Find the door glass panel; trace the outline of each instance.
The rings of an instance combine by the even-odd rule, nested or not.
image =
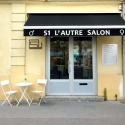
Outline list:
[[[92,54],[92,38],[90,37],[75,37],[74,40],[74,50],[73,48],[74,52],[74,79],[92,79],[93,77],[93,66],[92,57],[93,59]]]
[[[50,74],[50,79],[69,79],[68,68],[69,52],[69,38],[67,37],[53,37],[51,38],[50,39],[50,71],[51,69]]]

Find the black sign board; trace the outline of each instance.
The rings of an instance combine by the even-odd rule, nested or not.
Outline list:
[[[121,36],[125,35],[125,29],[24,29],[24,36]]]

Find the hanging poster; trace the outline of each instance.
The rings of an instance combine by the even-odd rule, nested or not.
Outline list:
[[[117,44],[102,44],[102,64],[107,65],[116,65],[118,60],[118,49]]]

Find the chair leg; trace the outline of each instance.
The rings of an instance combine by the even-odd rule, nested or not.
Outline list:
[[[11,107],[12,107],[12,104],[11,104],[9,99],[10,95],[8,95],[7,100]]]
[[[6,98],[2,103],[1,105],[3,105],[7,100]]]
[[[6,96],[5,94],[6,99],[4,101],[1,105],[2,105],[7,101],[10,105],[12,108],[12,105],[9,100],[10,95]]]
[[[33,92],[33,96],[32,96],[30,104],[33,102],[34,97],[34,93]]]
[[[43,96],[43,94],[37,93],[40,95],[39,102],[37,103],[33,103],[36,104],[40,105],[40,104],[42,100],[46,103],[47,103],[47,102]],[[34,96],[34,92],[31,100],[31,101],[30,105],[32,103],[34,98],[37,100],[38,99]],[[35,94],[37,94],[36,92]]]
[[[47,102],[43,96],[42,99],[46,104]]]
[[[42,94],[39,93],[40,97],[38,105],[40,105],[40,104],[42,100]]]
[[[44,97],[43,94],[44,93],[40,94],[42,100],[46,103],[47,103],[47,102]]]
[[[38,104],[40,107],[41,100],[42,102],[42,98],[41,96]]]
[[[14,97],[18,104],[18,101],[15,95],[14,96]]]
[[[40,101],[38,105],[40,105],[40,104],[42,100],[46,103],[47,103],[47,102],[44,97],[43,94],[43,93],[38,95],[40,95]]]

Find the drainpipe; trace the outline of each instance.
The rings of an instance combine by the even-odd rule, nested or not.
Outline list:
[[[123,70],[122,68],[123,78],[123,97],[121,98],[125,99],[125,56],[124,58],[125,54],[125,43],[124,36],[122,36],[122,64]],[[122,17],[124,20],[124,0],[122,2]]]

